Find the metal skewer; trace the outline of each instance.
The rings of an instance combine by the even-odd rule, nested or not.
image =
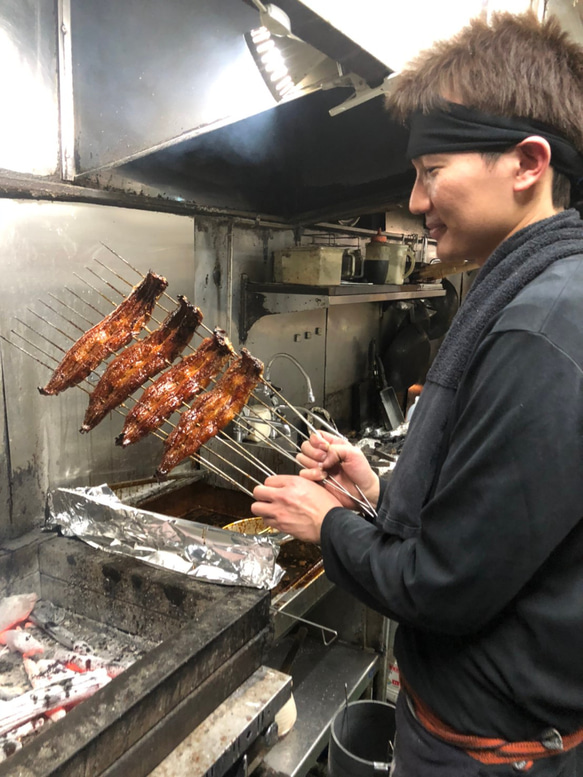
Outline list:
[[[64,332],[52,322],[45,318],[44,318],[34,311],[28,308],[26,309],[44,323],[50,326],[62,335],[67,338],[72,339],[71,336]],[[53,343],[51,343],[61,351],[65,350]],[[19,319],[17,319],[22,325],[29,326]],[[37,334],[41,334],[35,330],[31,327],[28,327]]]
[[[38,301],[54,313],[79,331],[83,333],[86,331],[83,328],[73,322],[61,313],[55,309],[44,300],[40,300]]]
[[[278,391],[269,383],[263,379],[262,382],[288,407],[294,412],[311,431],[323,439],[320,430],[316,429],[297,409],[294,405],[293,405]],[[357,484],[354,484],[360,496],[363,498],[367,513],[374,518],[378,517],[377,511]],[[326,480],[333,482],[338,489],[362,506],[363,503],[357,499],[332,476],[329,476]],[[340,435],[339,435],[343,440],[348,441]],[[308,439],[304,434],[304,439]]]
[[[190,458],[206,467],[212,472],[225,479],[252,497],[252,492],[225,472],[199,454],[193,454]],[[47,369],[51,371],[55,368],[50,366],[19,345],[1,335],[0,337],[5,341]],[[208,449],[210,453],[222,460],[225,464],[234,469],[259,486],[260,482],[236,465],[223,457],[216,451]],[[59,360],[45,351],[16,330],[11,330],[12,334],[24,340],[27,344],[36,349],[50,360],[57,364]],[[15,319],[20,323],[31,330],[35,335],[39,336],[61,352],[66,353],[64,349],[20,319]],[[45,323],[52,327],[70,341],[75,342],[74,338],[64,332],[47,320],[30,310],[33,314]],[[123,417],[126,415],[121,408],[128,410],[128,405],[124,402],[112,409]],[[152,434],[163,440],[169,436],[160,430],[154,430]],[[262,463],[254,456],[246,456],[247,461],[257,466]],[[232,449],[237,445],[241,450],[245,450],[233,441],[228,443],[225,439],[218,439]],[[265,474],[275,474],[262,464],[261,464],[261,471]],[[77,383],[78,388],[90,395],[92,391]],[[132,400],[137,401],[131,395]]]
[[[243,446],[221,431],[214,437],[219,441],[237,453],[249,463],[253,465],[265,475],[269,476],[276,474]],[[258,485],[261,483],[242,470],[238,470]],[[174,429],[177,425],[172,423],[168,417],[163,423],[167,424]],[[132,394],[129,398],[135,403],[139,401]],[[185,409],[190,409],[189,404],[182,402]],[[222,459],[228,464],[238,469],[229,461]],[[212,449],[206,449],[218,456]],[[154,382],[151,377],[149,381],[151,385]],[[169,435],[165,433],[166,438]]]
[[[189,456],[192,460],[199,464],[203,464],[203,466],[211,472],[223,478],[250,496],[253,496],[252,492],[250,491],[241,484],[211,462],[205,459],[199,454],[196,453]],[[164,440],[168,437],[169,434],[160,429],[152,431],[151,434],[155,436],[159,439]],[[126,414],[121,411],[119,406],[113,409],[125,418]]]
[[[102,245],[138,275],[143,278],[145,277],[142,272],[133,266],[124,258],[105,243],[101,242]],[[164,296],[173,302],[175,302],[173,297],[164,290],[163,295]],[[201,327],[206,330],[210,334],[212,334],[212,330],[202,323],[201,322]],[[127,284],[131,286],[132,284],[128,281],[120,276],[117,276]],[[167,313],[169,312],[158,302],[159,307]],[[95,259],[99,263],[105,267],[105,265]]]
[[[66,286],[64,288],[70,293],[82,302],[92,309],[100,316],[100,321],[107,316],[104,314],[96,308],[93,304],[86,300],[82,297],[78,293]]]
[[[110,299],[104,294],[91,284],[88,280],[83,278],[75,272],[72,274],[82,282],[87,284],[91,289],[104,299],[115,308],[117,307],[115,302]]]
[[[201,456],[193,453],[190,457],[202,464],[208,469],[226,480],[251,497],[253,497],[253,493],[246,488],[241,484],[216,467],[210,462]]]
[[[41,334],[35,329],[17,317],[15,317],[15,320],[35,334],[36,336],[40,337],[45,340],[54,347],[64,353],[67,351],[52,341],[44,335]],[[23,336],[14,330],[10,330],[15,334],[21,337]]]
[[[52,369],[51,368],[35,356],[24,349],[15,343],[9,340],[4,336],[0,334],[0,338],[6,342],[31,358],[35,361],[48,369]],[[18,333],[14,330],[9,330],[14,334],[18,335]],[[24,338],[26,342],[30,342]],[[42,354],[44,353],[40,348]],[[30,343],[28,344],[35,345]]]
[[[329,476],[320,482],[325,483],[335,490],[347,496],[353,501],[366,513],[373,518],[377,515],[369,501],[356,484],[355,486],[358,490],[361,497],[363,497],[362,501],[357,498],[352,494],[340,483],[333,477],[333,476]],[[274,440],[268,437],[258,430],[254,430],[259,437],[266,441],[269,445],[298,466],[300,466],[295,457],[290,453],[280,446],[276,444]],[[261,419],[263,423],[269,424],[269,420]],[[300,448],[296,445],[296,450],[300,453]]]
[[[87,318],[82,314],[75,310],[69,305],[60,299],[50,291],[47,295],[57,302],[71,312],[75,314],[85,322],[91,328],[93,327],[93,323]],[[88,331],[83,329],[82,331]],[[39,301],[43,302],[42,300]]]
[[[256,457],[252,455],[248,455],[248,452],[242,447],[238,443],[235,449],[235,443],[226,442],[231,439],[226,436],[228,435],[220,435],[219,440],[228,447],[238,453],[250,463],[261,471],[269,476],[275,474],[270,470],[259,462],[261,461]],[[273,448],[296,464],[297,464],[295,457],[290,454],[290,453],[280,446],[276,444],[273,440],[260,433],[260,436]],[[238,467],[230,462],[219,454],[211,450],[211,452],[223,461],[229,466],[231,466],[242,474],[247,477],[258,485],[261,483],[247,473],[246,473]],[[356,499],[345,489],[340,484],[334,483],[333,487],[340,491],[344,493],[354,500],[357,504],[361,504],[362,507],[366,507]],[[65,337],[72,341],[75,339],[65,333],[53,324],[47,320],[42,318],[35,313],[36,316],[40,318],[43,322],[47,323],[54,328],[61,334]],[[45,336],[41,335],[48,342],[55,347],[64,352],[62,348]],[[28,344],[38,348],[35,344],[23,338]],[[222,471],[215,467],[213,471],[218,473]],[[90,394],[91,392],[86,389],[81,387],[86,393]],[[19,322],[27,326],[29,326],[24,322]],[[38,334],[35,330],[31,328],[34,333]],[[123,407],[127,407],[123,402],[122,404]],[[282,419],[287,422],[287,419],[285,419],[281,416]],[[113,408],[119,411],[119,405],[118,408]],[[45,365],[48,369],[48,365],[43,364],[44,367]],[[230,482],[235,482],[232,478]],[[38,351],[39,350],[44,353],[39,347]],[[241,425],[239,421],[235,422]],[[42,364],[43,363],[38,360],[37,361]],[[45,353],[46,357],[49,355]],[[166,362],[169,364],[171,362]]]

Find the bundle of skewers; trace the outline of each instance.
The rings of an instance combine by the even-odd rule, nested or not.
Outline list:
[[[16,319],[64,355],[60,360],[17,331],[10,331],[56,365],[50,364],[16,343],[9,342],[53,372],[48,382],[38,390],[45,396],[57,395],[72,387],[77,387],[88,393],[89,401],[79,432],[90,433],[112,410],[124,416],[123,429],[114,442],[124,448],[151,434],[164,439],[163,455],[155,473],[158,479],[164,479],[175,467],[189,458],[252,497],[252,487],[275,473],[247,447],[224,431],[231,423],[240,428],[243,436],[253,430],[265,444],[295,463],[294,449],[290,450],[289,439],[281,441],[282,428],[293,429],[298,435],[297,451],[306,433],[318,431],[263,375],[263,363],[244,348],[237,354],[225,331],[219,328],[209,329],[203,322],[203,313],[183,296],[174,299],[167,293],[168,281],[150,270],[145,276],[111,248],[104,245],[123,265],[141,278],[135,285],[99,259],[93,260],[118,280],[114,283],[107,281],[90,268],[86,268],[122,300],[114,300],[75,273],[76,277],[85,283],[114,309],[106,315],[70,288],[66,290],[90,308],[92,315],[99,314],[101,320],[96,324],[54,295],[49,295],[60,305],[58,310],[41,299],[43,305],[81,332],[77,339],[34,311],[30,311],[53,331],[42,335],[23,321]],[[298,418],[298,426],[282,415],[265,399],[275,397]],[[374,509],[362,494],[360,499],[352,496],[358,509],[373,517]],[[270,417],[267,421],[252,409],[258,406],[268,407]],[[260,433],[254,422],[268,423],[269,433]],[[71,312],[89,325],[89,329],[71,320]],[[239,456],[251,467],[245,470],[235,462]],[[343,487],[331,479],[328,485],[347,493]],[[195,334],[203,339],[196,348],[191,343]],[[325,420],[320,419],[318,426],[334,431]],[[221,446],[205,447],[210,440],[218,440]],[[64,346],[54,341],[57,334],[65,341]],[[169,309],[162,303],[169,300],[176,307]],[[120,283],[130,288],[129,293],[117,287]],[[216,449],[225,446],[225,457]],[[247,405],[252,396],[255,404]],[[161,321],[160,310],[166,315]]]

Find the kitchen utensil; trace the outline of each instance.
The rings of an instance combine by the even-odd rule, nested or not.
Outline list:
[[[389,429],[393,430],[403,423],[404,419],[403,413],[398,401],[394,388],[388,385],[383,364],[381,359],[378,357],[378,370],[381,384],[381,388],[379,394],[383,410],[387,419]]]
[[[379,229],[379,234],[371,239],[366,246],[365,259],[363,270],[364,277],[367,281],[378,284],[402,285],[404,281],[413,271],[415,267],[415,256],[410,246],[404,243],[388,243],[385,236],[381,235]]]
[[[392,386],[397,394],[405,392],[411,385],[424,382],[429,365],[431,348],[428,336],[422,327],[411,323],[406,325],[398,332],[389,345],[382,358],[387,382]]]
[[[358,700],[342,706],[331,724],[328,760],[328,774],[332,777],[371,777],[388,774],[392,757],[392,745],[389,744],[395,735],[395,708],[386,702],[370,700]],[[350,727],[346,724],[350,715]]]
[[[266,526],[261,517],[248,517],[250,518],[240,519],[225,525],[222,528],[229,531],[257,536],[267,536],[281,543],[286,542],[294,538],[291,535],[280,532],[272,527]]]
[[[387,238],[381,234],[380,228],[376,234],[365,247],[365,258],[363,266],[363,276],[366,281],[376,284],[384,284],[388,269],[388,256],[385,251],[387,244]]]
[[[363,279],[364,263],[362,254],[359,249],[345,249],[342,258],[342,266],[341,279],[344,281],[358,281]]]
[[[388,268],[385,283],[396,285],[402,285],[405,279],[409,277],[415,268],[415,256],[410,246],[403,244],[387,244],[385,250],[388,256]]]
[[[385,423],[391,430],[403,423],[404,418],[395,393],[394,389],[387,384],[383,362],[377,352],[376,345],[376,341],[372,339],[370,347],[370,356],[372,363],[373,377],[376,389],[385,419]]]

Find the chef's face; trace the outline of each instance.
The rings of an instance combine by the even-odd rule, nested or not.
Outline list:
[[[413,160],[417,175],[410,199],[410,209],[413,214],[424,215],[430,238],[436,240],[437,257],[444,262],[455,262],[467,260],[482,264],[497,246],[515,230],[517,225],[517,211],[513,191],[512,166],[504,153],[494,160],[484,158],[480,153],[444,153],[424,155]]]

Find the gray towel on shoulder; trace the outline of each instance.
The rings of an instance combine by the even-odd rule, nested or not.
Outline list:
[[[516,296],[521,290],[554,262],[582,252],[583,242],[583,222],[575,209],[569,209],[520,230],[503,242],[491,255],[481,269],[452,323],[450,328],[427,375],[427,380],[444,387],[456,389],[472,354],[482,336],[493,323],[495,318]]]

